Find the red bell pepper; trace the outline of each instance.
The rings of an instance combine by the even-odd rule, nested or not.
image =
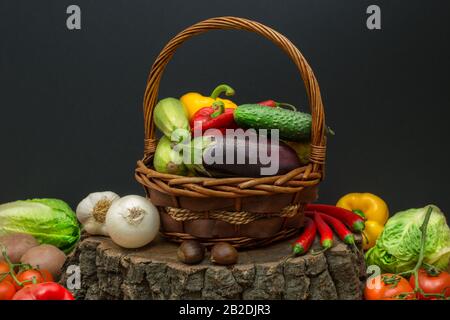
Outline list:
[[[203,134],[207,129],[217,129],[224,133],[226,129],[234,129],[238,128],[237,124],[235,123],[233,113],[235,109],[231,108],[225,108],[223,101],[215,101],[212,106],[199,109],[194,115],[191,120],[190,126],[194,131],[201,128]]]
[[[278,102],[277,102],[273,100],[268,100],[257,103],[260,105],[276,108],[283,107],[287,107],[293,111],[297,111],[296,107],[288,103]]]
[[[57,283],[53,282],[47,282],[43,283],[33,284],[26,286],[15,294],[12,300],[74,300],[73,295],[65,288]]]

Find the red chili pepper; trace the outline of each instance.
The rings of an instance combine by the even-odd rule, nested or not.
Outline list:
[[[318,204],[308,204],[306,208],[307,211],[316,211],[327,214],[342,221],[354,231],[359,232],[363,231],[365,226],[364,221],[361,217],[354,213],[348,210],[330,205]]]
[[[295,111],[297,111],[296,107],[290,104],[281,102],[277,102],[273,100],[267,100],[257,103],[260,105],[276,108],[281,107],[287,107],[292,110]]]
[[[330,227],[326,224],[322,218],[319,213],[315,212],[312,215],[313,218],[318,230],[321,237],[321,238],[320,242],[324,250],[326,250],[332,247],[333,243],[333,233]]]
[[[215,101],[211,107],[207,107],[199,109],[193,116],[190,123],[192,130],[201,129],[203,134],[207,129],[217,129],[224,133],[226,129],[234,129],[238,128],[238,127],[234,120],[233,113],[235,109],[231,108],[224,108],[224,103],[221,101]]]
[[[42,283],[29,285],[18,291],[14,296],[12,300],[74,300],[73,295],[67,289],[57,283],[51,282]]]
[[[344,243],[352,245],[355,244],[355,241],[353,233],[339,220],[333,217],[323,213],[318,213],[321,217],[326,223],[332,227],[339,237]],[[311,213],[307,212],[305,213],[308,215]]]
[[[307,252],[311,246],[315,238],[316,234],[316,226],[313,220],[309,218],[305,217],[305,223],[303,232],[300,236],[295,242],[293,246],[293,253],[297,255],[299,254],[303,254]]]

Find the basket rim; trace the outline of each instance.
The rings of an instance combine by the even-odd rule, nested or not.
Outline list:
[[[239,198],[253,196],[263,196],[279,194],[292,194],[299,193],[307,187],[312,187],[318,185],[322,179],[322,173],[311,163],[301,167],[294,169],[283,175],[271,176],[255,178],[249,177],[217,178],[195,176],[191,177],[161,173],[146,165],[152,158],[145,160],[138,160],[135,172],[135,177],[137,181],[145,187],[156,190],[163,193],[175,196],[181,196],[201,198],[215,197],[222,198]]]

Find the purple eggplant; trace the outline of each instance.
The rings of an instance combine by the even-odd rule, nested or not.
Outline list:
[[[285,143],[281,141],[271,139],[264,136],[253,134],[232,135],[201,137],[193,139],[192,144],[198,146],[191,149],[201,153],[201,162],[187,166],[198,173],[213,177],[257,177],[279,175],[285,174],[294,169],[301,166],[301,164],[295,151]]]

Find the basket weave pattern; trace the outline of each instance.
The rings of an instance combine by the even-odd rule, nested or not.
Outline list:
[[[272,216],[281,217],[292,217],[297,214],[299,209],[299,205],[291,205],[286,207],[278,213],[270,214],[255,214],[250,212],[240,211],[236,212],[222,211],[215,211],[195,212],[191,210],[180,208],[166,207],[165,212],[169,214],[174,220],[179,221],[186,221],[200,219],[213,219],[220,220],[236,225],[246,224],[261,218],[267,218]]]
[[[153,190],[170,196],[172,200],[171,208],[159,208],[166,212],[172,212],[172,217],[178,217],[180,221],[186,221],[179,217],[189,217],[189,220],[198,219],[216,219],[230,222],[234,225],[244,213],[247,224],[264,217],[260,214],[256,214],[253,218],[251,212],[242,212],[242,203],[249,198],[259,196],[271,196],[283,194],[292,194],[291,202],[285,206],[291,214],[294,207],[297,214],[302,214],[303,205],[302,192],[306,189],[317,186],[323,178],[325,161],[326,142],[325,131],[325,119],[322,101],[318,84],[312,70],[298,49],[285,37],[276,31],[258,22],[236,17],[219,17],[209,19],[195,24],[176,35],[163,49],[152,66],[148,77],[144,98],[144,118],[145,126],[144,155],[143,159],[138,161],[135,176],[136,180],[143,185],[149,197]],[[257,178],[241,177],[225,178],[189,177],[160,173],[152,168],[153,155],[156,148],[155,130],[153,120],[153,110],[158,100],[158,94],[161,78],[165,68],[177,49],[187,40],[192,37],[216,29],[229,29],[244,30],[256,33],[268,39],[282,49],[291,59],[297,67],[305,85],[312,116],[311,149],[309,164],[295,169],[283,175]],[[180,197],[194,198],[199,200],[213,198],[234,199],[234,212],[212,212],[208,217],[203,213],[194,213],[180,205]],[[199,239],[207,245],[219,241],[227,241],[238,247],[248,247],[264,245],[291,236],[296,232],[293,228],[282,228],[267,239],[256,239],[249,237],[239,237],[224,239]],[[184,232],[170,232],[162,228],[161,233],[172,241],[180,241],[197,237]],[[237,215],[234,220],[229,217],[233,215]]]

